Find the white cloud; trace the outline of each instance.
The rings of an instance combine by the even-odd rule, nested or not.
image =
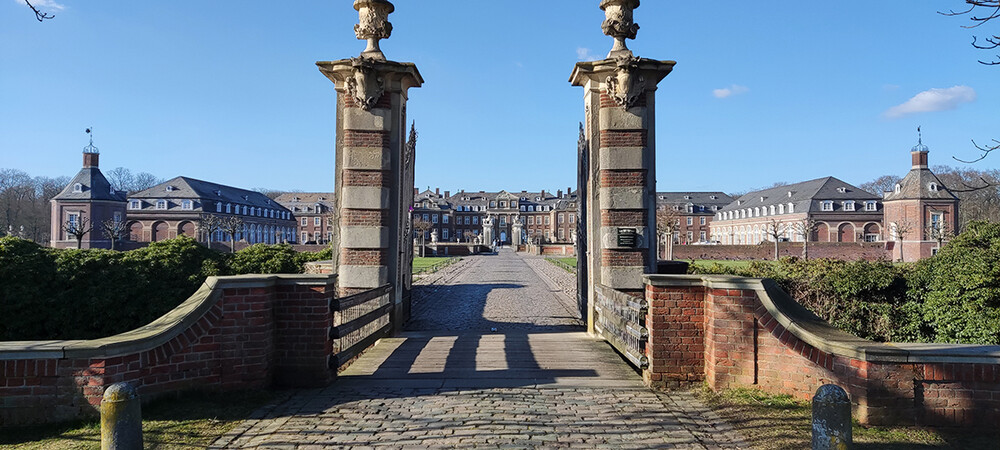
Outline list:
[[[578,47],[576,50],[578,61],[593,61],[603,59],[599,56],[593,55],[590,49],[581,47]]]
[[[721,99],[730,97],[730,96],[742,94],[747,92],[750,90],[745,86],[733,84],[730,87],[718,89],[714,89],[713,92],[714,97]]]
[[[61,11],[65,9],[65,6],[53,0],[30,0],[32,5],[40,10]],[[24,4],[24,0],[13,0],[18,3]]]
[[[935,88],[920,92],[906,102],[888,109],[883,115],[888,118],[898,118],[917,113],[950,110],[956,109],[961,104],[976,101],[977,95],[974,89],[965,85],[946,88]]]

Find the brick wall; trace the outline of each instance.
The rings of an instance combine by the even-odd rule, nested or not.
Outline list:
[[[773,260],[774,250],[773,243],[757,245],[674,245],[673,250],[674,260]],[[810,242],[808,250],[810,259],[815,258],[828,258],[844,260],[868,260],[889,259],[893,242],[859,243],[830,243]],[[779,256],[802,257],[802,242],[781,242],[779,246]]]
[[[333,277],[301,275],[281,276],[254,276],[210,278],[202,288],[184,303],[148,326],[112,337],[89,341],[2,342],[0,349],[0,427],[62,421],[96,415],[105,387],[124,380],[135,384],[145,401],[167,393],[191,389],[234,390],[263,388],[275,384],[289,386],[316,386],[326,384],[334,375],[328,368],[327,358],[331,350],[328,331],[332,323],[328,305],[333,296]]]
[[[649,334],[646,351],[650,366],[642,375],[651,386],[670,387],[704,382],[713,389],[751,386],[808,400],[820,385],[830,383],[843,386],[851,398],[855,416],[863,425],[1000,426],[1000,347],[935,344],[882,344],[864,340],[835,329],[817,318],[793,301],[770,281],[721,276],[650,275],[646,277],[646,299],[649,307],[646,322]]]

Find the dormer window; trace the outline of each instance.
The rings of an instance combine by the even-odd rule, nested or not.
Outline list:
[[[718,196],[714,195],[712,195],[709,197],[713,200],[719,199],[718,198]]]
[[[901,190],[901,185],[897,183],[894,188],[894,192],[898,194]]]
[[[793,193],[791,192],[793,191],[788,191],[787,193],[787,197],[791,198]]]
[[[221,213],[222,211],[222,204],[220,203],[216,203],[216,212]]]
[[[932,183],[929,183],[928,187],[931,192],[938,192],[938,184],[934,182],[930,182]]]
[[[761,196],[760,198],[760,202],[764,202],[766,198],[767,197]]]
[[[690,200],[691,198],[691,196],[689,195],[685,195],[684,198],[686,200]]]
[[[81,183],[75,183],[73,187],[73,192],[76,193],[80,193],[83,191],[83,187]]]
[[[845,211],[855,211],[855,202],[852,200],[847,200],[849,201],[844,201],[842,205]]]
[[[165,186],[165,192],[170,192],[174,191],[174,187],[170,185]]]
[[[156,201],[156,209],[159,210],[166,210],[167,208],[167,201],[162,199]]]
[[[232,204],[227,203],[226,206],[226,213],[232,213]],[[238,210],[238,205],[237,208]]]
[[[192,210],[193,208],[193,200],[189,200],[185,199],[187,200],[182,200],[182,209],[185,210]]]
[[[788,202],[788,213],[790,214],[794,213],[794,204],[790,202],[789,204]]]
[[[141,202],[142,201],[133,199],[129,201],[129,209],[134,210],[142,209],[141,208]]]
[[[821,210],[824,211],[833,211],[833,201],[832,201],[826,200],[828,201],[823,201],[822,204]]]
[[[846,187],[838,187],[837,190],[838,193],[846,193],[847,191]]]
[[[877,211],[877,202],[875,201],[866,201],[865,204],[865,211]]]

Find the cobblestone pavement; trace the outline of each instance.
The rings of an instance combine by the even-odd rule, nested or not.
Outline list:
[[[343,372],[337,382],[325,388],[295,392],[256,413],[214,444],[215,448],[297,449],[351,447],[425,448],[430,447],[545,448],[560,447],[603,448],[748,448],[734,431],[687,392],[657,393],[646,388],[637,374],[608,345],[585,334],[574,303],[536,262],[504,250],[497,255],[472,256],[446,269],[435,282],[415,289],[433,289],[433,296],[417,295],[408,329],[396,337],[384,339]]]

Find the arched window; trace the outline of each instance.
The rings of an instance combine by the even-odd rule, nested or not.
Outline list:
[[[792,203],[788,203],[788,212],[789,214],[794,213],[794,204]]]
[[[73,191],[74,193],[78,193],[82,192],[83,187],[81,183],[75,183],[73,187]]]
[[[232,205],[228,203],[226,205],[226,213],[232,213]]]

